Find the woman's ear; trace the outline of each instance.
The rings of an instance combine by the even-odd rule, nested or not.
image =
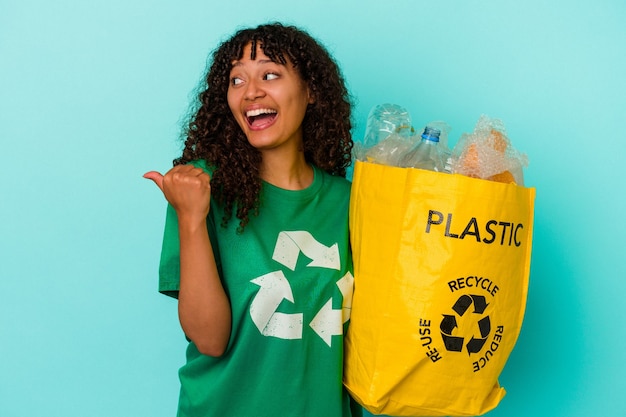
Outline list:
[[[314,104],[316,100],[316,99],[310,87],[307,87],[308,103],[309,104]]]

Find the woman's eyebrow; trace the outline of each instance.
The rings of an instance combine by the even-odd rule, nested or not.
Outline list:
[[[260,60],[255,60],[258,65],[269,64],[273,64],[282,65],[269,59],[258,59]],[[241,66],[244,64],[242,62],[238,60],[234,60],[232,63],[232,67],[234,68],[235,67]]]
[[[264,65],[273,64],[280,65],[280,64],[276,62],[269,59],[258,59],[257,61],[256,59],[257,65]]]

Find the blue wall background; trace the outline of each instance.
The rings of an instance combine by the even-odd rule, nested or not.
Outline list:
[[[324,41],[341,64],[355,99],[355,138],[362,137],[368,111],[375,103],[392,102],[408,107],[417,126],[439,118],[452,125],[451,142],[472,129],[481,113],[502,119],[515,146],[530,157],[525,183],[537,188],[535,234],[528,306],[522,334],[499,381],[509,393],[489,416],[626,416],[623,393],[626,389],[624,306],[626,276],[624,243],[626,202],[624,182],[626,98],[626,3],[620,0],[486,1],[337,1],[294,2],[290,0],[221,2],[200,1],[76,0],[0,0],[0,271],[0,415],[8,417],[37,416],[174,416],[178,389],[177,370],[184,360],[184,339],[177,322],[175,302],[156,293],[156,282],[165,204],[156,187],[140,177],[147,169],[167,170],[179,150],[180,123],[211,49],[239,26],[277,19],[300,25]]]

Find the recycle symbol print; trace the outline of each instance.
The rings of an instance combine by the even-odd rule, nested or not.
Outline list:
[[[250,280],[260,287],[250,306],[250,315],[258,330],[265,336],[287,339],[302,339],[304,313],[284,313],[277,311],[283,300],[295,303],[291,286],[282,270],[277,270]],[[317,267],[337,270],[341,269],[339,250],[337,244],[327,247],[316,240],[309,232],[303,231],[279,232],[272,259],[294,272],[300,253],[312,260],[306,267]],[[352,273],[348,272],[336,283],[343,297],[342,309],[332,309],[332,296],[314,316],[309,325],[315,332],[327,345],[331,347],[332,335],[343,335],[343,324],[349,320],[354,280]]]
[[[441,334],[447,351],[462,352],[465,341],[463,337],[453,335],[454,331],[458,326],[456,315],[450,315],[444,314],[443,319],[440,325]],[[459,317],[463,317],[473,304],[474,308],[471,314],[482,315],[488,305],[484,296],[478,295],[461,295],[452,308]],[[479,335],[473,335],[465,346],[469,355],[480,352],[488,338],[491,328],[490,317],[488,315],[478,319],[478,331]]]

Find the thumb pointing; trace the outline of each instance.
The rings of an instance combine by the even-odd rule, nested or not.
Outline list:
[[[143,175],[144,178],[152,180],[159,188],[163,193],[163,175],[156,171],[149,171]]]

